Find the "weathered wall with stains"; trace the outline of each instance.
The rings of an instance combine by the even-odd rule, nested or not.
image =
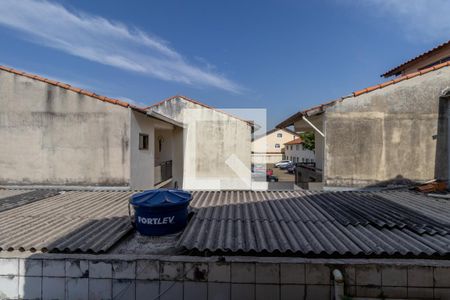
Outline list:
[[[424,181],[436,178],[446,179],[448,175],[447,166],[447,118],[446,105],[440,97],[443,91],[450,86],[450,68],[444,68],[352,98],[346,99],[327,109],[325,115],[325,167],[324,178],[326,186],[365,186],[385,181],[404,178],[416,181]]]
[[[130,176],[130,160],[129,139],[130,125],[128,109],[105,102],[42,82],[6,72],[0,70],[0,184],[87,185],[118,186],[128,185]]]
[[[184,153],[183,188],[188,189],[250,189],[251,143],[251,126],[246,122],[219,111],[208,108],[180,98],[176,98],[164,102],[151,109],[186,125],[184,136]],[[235,171],[229,164],[236,164]]]
[[[289,300],[293,299],[318,300],[363,298],[396,299],[450,299],[450,265],[448,260],[388,259],[313,259],[278,257],[217,257],[126,255],[35,254],[33,255],[0,253],[0,298],[11,299],[116,299],[139,300],[155,299],[168,300],[178,299],[183,300],[256,300],[260,299]],[[343,292],[336,294],[333,270],[339,270],[343,276]]]

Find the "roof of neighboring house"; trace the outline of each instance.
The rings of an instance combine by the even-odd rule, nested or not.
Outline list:
[[[450,202],[437,200],[424,195],[408,191],[385,191],[383,192],[324,192],[320,193],[300,192],[296,195],[287,195],[281,198],[252,199],[244,193],[236,195],[228,195],[222,192],[206,198],[181,236],[177,246],[191,252],[216,254],[257,255],[288,255],[322,257],[450,257]],[[239,196],[239,200],[234,199]]]
[[[284,131],[293,135],[298,136],[300,135],[294,131],[287,128],[274,128],[270,130],[265,133],[266,136],[277,131]]]
[[[400,77],[389,81],[360,90],[353,92],[351,95],[342,97],[338,99],[301,111],[298,112],[292,115],[277,125],[275,126],[278,128],[284,128],[292,125],[299,119],[303,116],[310,116],[318,114],[324,112],[327,107],[330,107],[341,101],[354,98],[359,96],[397,83],[426,74],[430,72],[444,68],[450,66],[450,61],[449,61],[424,69],[423,70],[406,75]]]
[[[303,142],[301,138],[296,138],[298,139],[295,139],[286,143],[283,144],[285,145],[289,145],[302,144]]]
[[[254,141],[255,141],[261,138],[269,135],[275,132],[279,131],[283,131],[296,136],[299,136],[299,134],[294,131],[287,128],[274,128],[270,130],[266,132],[266,133],[259,136],[254,139]]]
[[[6,211],[14,208],[41,200],[49,197],[54,196],[59,194],[59,192],[55,190],[4,190],[0,189],[0,212]]]
[[[298,197],[311,193],[303,190],[281,191],[231,191],[193,191],[192,193],[193,199],[190,204],[192,208],[198,209],[208,207],[223,207],[227,205],[234,205],[244,203],[250,203],[263,201],[277,199],[282,199],[292,197]]]
[[[439,45],[434,48],[419,55],[407,61],[400,65],[393,68],[380,76],[383,77],[388,77],[396,75],[400,73],[405,69],[414,64],[422,60],[426,59],[447,47],[448,46],[450,46],[450,40]]]
[[[49,79],[33,74],[0,65],[0,70],[8,72],[21,76],[36,80],[49,84],[62,88],[81,94],[87,96],[97,99],[101,101],[106,102],[124,107],[129,107],[136,110],[141,112],[146,113],[146,110],[144,109],[120,100],[111,98],[104,96],[102,96],[86,90],[72,86],[68,84]]]
[[[16,203],[15,208],[7,205],[5,210],[0,210],[0,250],[9,251],[18,250],[22,251],[63,252],[89,252],[100,253],[106,251],[132,229],[128,213],[127,203],[131,192],[99,192],[40,190],[11,190],[0,190],[0,208],[6,204]]]
[[[246,123],[251,126],[255,126],[254,122],[249,120],[245,120],[228,113],[218,109],[210,106],[201,102],[185,96],[181,95],[176,95],[162,100],[152,105],[145,108],[146,110],[150,110],[155,107],[159,106],[169,101],[176,99],[182,99],[184,100],[209,109],[222,113],[238,120]]]

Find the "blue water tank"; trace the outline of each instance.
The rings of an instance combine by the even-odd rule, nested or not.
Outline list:
[[[172,189],[158,189],[154,190],[150,190],[140,193],[132,195],[129,202],[133,206],[135,214],[135,224],[137,231],[144,235],[153,236],[157,236],[170,234],[178,232],[184,229],[187,224],[188,210],[188,205],[192,198],[190,193],[185,191]]]

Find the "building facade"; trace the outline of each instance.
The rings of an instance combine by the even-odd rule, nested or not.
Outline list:
[[[273,129],[252,141],[252,162],[255,163],[262,164],[275,163],[283,159],[283,155],[285,150],[285,143],[292,141],[300,136],[296,133],[286,129]]]
[[[291,160],[292,162],[297,163],[309,164],[314,165],[315,163],[315,155],[314,151],[312,151],[306,148],[301,138],[298,138],[294,140],[284,144],[285,148],[285,153],[284,151],[283,159]]]

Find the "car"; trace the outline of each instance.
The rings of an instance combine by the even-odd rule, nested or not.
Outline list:
[[[286,170],[289,172],[287,173],[295,173],[296,166],[297,165],[293,164],[289,166],[288,166]]]
[[[290,167],[294,165],[295,165],[295,164],[291,162],[292,163],[286,163],[279,166],[280,169],[282,170],[286,170]]]
[[[269,182],[278,182],[278,177],[271,175],[267,175],[266,177],[266,181]]]
[[[279,167],[287,164],[292,164],[292,161],[288,160],[282,160],[278,162],[276,164],[275,162],[275,167]]]

